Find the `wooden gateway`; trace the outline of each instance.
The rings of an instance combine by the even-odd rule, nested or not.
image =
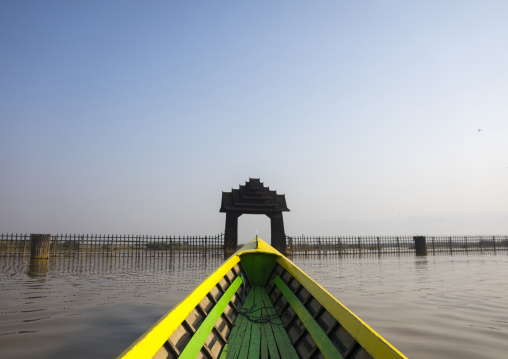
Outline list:
[[[224,254],[226,258],[231,255],[237,250],[238,240],[238,218],[243,214],[263,214],[269,217],[271,222],[271,245],[281,253],[286,255],[286,237],[284,227],[282,212],[289,211],[286,204],[285,195],[280,195],[266,187],[260,181],[260,179],[250,178],[244,186],[240,185],[239,189],[234,189],[230,192],[222,192],[222,200],[220,212],[226,213],[225,238],[224,241]]]

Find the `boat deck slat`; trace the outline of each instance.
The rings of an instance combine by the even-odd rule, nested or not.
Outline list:
[[[328,336],[316,321],[314,316],[310,314],[306,307],[303,304],[280,277],[276,275],[274,282],[298,316],[318,346],[314,350],[320,349],[321,353],[327,358],[339,359],[343,357],[334,345]]]
[[[235,293],[242,283],[241,277],[237,277],[237,278],[213,308],[206,318],[195,333],[179,357],[188,358],[195,358],[203,347],[207,351],[207,349],[204,344],[208,336],[213,329],[214,326]],[[182,323],[188,323],[185,321]],[[189,325],[193,331],[193,328]],[[209,354],[212,358],[211,354]]]
[[[243,338],[245,334],[246,327],[246,323],[247,319],[243,316],[239,315],[236,320],[235,325],[232,330],[228,338],[228,342],[223,349],[219,359],[234,358],[238,357],[238,353],[239,353]],[[253,300],[253,296],[248,295],[245,299],[244,306],[252,305]]]
[[[274,331],[272,325],[262,325],[261,327],[264,335],[262,346],[265,346],[270,358],[275,359],[280,359],[279,352],[277,348],[277,343],[275,339]],[[268,308],[273,306],[270,301],[266,292],[267,291],[263,289],[259,294],[260,298],[260,302],[263,307],[266,307],[262,311],[262,315],[267,315],[272,314]],[[266,304],[266,300],[268,300],[268,305]],[[265,357],[268,358],[268,355]]]
[[[228,340],[228,344],[224,348],[220,358],[225,359],[247,358],[296,359],[298,356],[286,332],[283,327],[281,320],[277,317],[266,323],[259,323],[251,321],[241,314],[237,320]],[[243,308],[262,308],[251,315],[259,317],[276,314],[276,312],[264,287],[253,286],[246,298]]]

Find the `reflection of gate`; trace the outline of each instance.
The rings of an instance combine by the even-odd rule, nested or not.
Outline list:
[[[282,212],[289,211],[286,204],[285,195],[278,195],[275,191],[271,191],[260,182],[260,179],[249,178],[249,182],[246,182],[245,186],[240,185],[239,189],[234,189],[230,192],[222,192],[222,200],[220,212],[226,212],[226,218],[224,248],[224,255],[228,256],[235,252],[238,244],[238,218],[243,214],[264,214],[270,218],[271,222],[271,245],[282,253],[286,254],[286,240],[284,228]]]

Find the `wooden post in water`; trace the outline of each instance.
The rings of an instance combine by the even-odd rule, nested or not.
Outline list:
[[[50,244],[51,234],[30,234],[31,242],[31,252],[30,259],[49,259]]]
[[[415,244],[415,252],[417,256],[425,256],[427,255],[426,238],[425,236],[415,236],[413,237]]]
[[[27,234],[25,234],[24,237],[24,243],[23,252],[22,256],[24,260],[26,249],[26,244]]]

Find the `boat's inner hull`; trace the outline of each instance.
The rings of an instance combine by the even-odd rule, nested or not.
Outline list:
[[[174,332],[153,358],[178,358],[185,349],[191,339],[199,329],[201,325],[233,282],[240,276],[244,276],[240,265],[237,264],[221,279],[191,312],[178,328]],[[220,316],[199,352],[197,358],[218,358],[224,346],[238,316],[240,308],[242,307],[242,297],[247,295],[250,288],[248,281],[244,281],[241,286],[233,295],[223,312]]]
[[[190,313],[153,358],[195,357],[200,358],[238,358],[249,357],[272,358],[319,358],[323,357],[346,358],[372,358],[305,287],[278,263],[265,265],[265,273],[253,274],[251,266],[253,261],[252,255],[247,261],[238,263],[223,277]],[[210,327],[212,331],[204,330],[213,315],[218,319]],[[254,258],[254,262],[271,263],[271,259]]]

